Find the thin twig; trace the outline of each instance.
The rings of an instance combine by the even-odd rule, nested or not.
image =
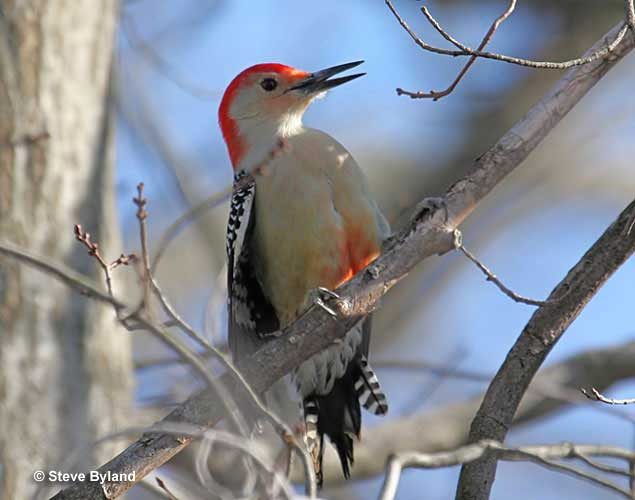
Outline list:
[[[232,188],[228,187],[222,191],[213,195],[194,206],[189,210],[172,222],[164,232],[161,237],[157,246],[157,250],[151,266],[152,273],[155,273],[160,261],[164,255],[169,245],[185,226],[198,218],[210,210],[216,207],[228,199],[231,194]]]
[[[625,449],[602,446],[565,444],[509,448],[495,441],[484,440],[477,443],[461,447],[450,452],[432,453],[427,454],[411,452],[402,453],[391,456],[386,466],[386,473],[380,496],[380,500],[390,500],[395,499],[402,470],[406,468],[437,468],[468,464],[487,455],[493,455],[497,460],[512,461],[529,461],[548,468],[567,473],[607,488],[627,498],[631,498],[630,493],[610,481],[569,465],[554,461],[554,459],[568,459],[586,457],[590,455],[617,458],[629,461],[635,459],[635,454]]]
[[[483,264],[469,251],[465,247],[462,242],[462,236],[459,230],[457,228],[454,232],[454,247],[459,250],[483,272],[486,276],[487,281],[494,283],[502,292],[516,302],[539,307],[545,305],[554,303],[554,300],[546,301],[542,301],[529,298],[520,295],[516,293],[503,284],[497,276],[493,273]]]
[[[458,48],[458,50],[445,49],[431,45],[425,42],[412,30],[393,5],[391,0],[384,1],[398,22],[418,46],[427,51],[439,54],[453,56],[469,56],[473,58],[483,58],[501,61],[522,66],[543,69],[552,69],[563,70],[593,62],[613,52],[629,30],[629,25],[625,22],[616,35],[614,39],[591,54],[577,58],[560,62],[542,61],[536,61],[503,55],[495,53],[472,49],[451,36],[430,13],[425,5],[421,10],[431,24],[441,35]],[[407,95],[412,98],[431,97],[435,96],[423,93],[407,91],[398,87],[397,91],[398,95]],[[502,20],[506,19],[506,12],[501,16]],[[633,0],[626,0],[632,4]],[[489,41],[486,36],[485,43]]]
[[[442,91],[438,91],[432,90],[428,93],[419,91],[417,92],[412,92],[397,88],[398,95],[407,95],[413,98],[431,98],[435,101],[450,94],[457,86],[469,69],[477,59],[477,55],[472,55],[468,61],[448,88]],[[481,51],[491,40],[494,34],[502,23],[512,14],[516,6],[517,0],[510,0],[508,7],[492,24],[479,45],[476,51]],[[427,17],[428,11],[424,6],[421,10]]]
[[[155,479],[159,488],[164,491],[167,496],[168,500],[178,500],[176,496],[170,491],[164,482],[160,477],[156,476]]]
[[[143,194],[143,182],[137,186],[138,196],[132,199],[137,207],[137,217],[140,227],[140,234],[142,249],[142,258],[144,269],[144,298],[141,307],[135,308],[132,313],[124,317],[121,313],[125,308],[120,302],[116,300],[113,292],[111,271],[120,265],[127,265],[136,258],[133,253],[128,255],[123,254],[109,265],[99,251],[99,243],[92,241],[90,233],[83,231],[81,225],[77,224],[73,227],[76,239],[88,249],[89,253],[98,263],[104,273],[108,295],[111,299],[110,303],[114,306],[117,317],[124,326],[128,327],[129,323],[133,321],[139,326],[152,333],[178,353],[184,361],[196,368],[211,387],[218,389],[218,381],[212,375],[198,356],[194,354],[180,342],[172,338],[165,328],[157,324],[150,318],[148,318],[142,313],[149,310],[149,295],[151,276],[149,268],[146,221],[147,215],[145,208],[147,201]],[[232,415],[231,408],[227,405],[227,411]],[[228,404],[224,398],[222,404]]]
[[[150,306],[150,278],[151,274],[149,252],[147,232],[146,221],[148,213],[145,207],[147,202],[144,196],[144,183],[140,182],[137,186],[137,196],[133,198],[133,202],[137,207],[136,216],[139,223],[140,238],[142,258],[142,270],[143,268],[142,279],[143,294],[141,306],[148,314],[151,311]]]
[[[161,56],[156,51],[153,46],[145,42],[139,34],[134,21],[131,15],[123,15],[121,24],[124,33],[130,42],[133,48],[141,51],[146,58],[156,70],[182,90],[194,97],[204,100],[214,100],[220,98],[221,92],[208,89],[186,79],[182,76]]]
[[[608,398],[602,394],[597,390],[595,388],[591,388],[591,394],[586,389],[582,388],[579,390],[588,398],[594,401],[598,401],[606,404],[613,405],[626,405],[635,404],[635,398],[625,399],[616,399]]]
[[[594,468],[601,471],[622,476],[629,478],[629,480],[633,480],[632,471],[618,467],[613,466],[603,463],[593,459],[586,455],[580,452],[575,448],[572,452],[572,456],[581,460],[581,461]]]

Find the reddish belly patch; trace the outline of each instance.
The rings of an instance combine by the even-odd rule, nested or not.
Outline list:
[[[327,270],[322,277],[324,282],[324,286],[331,289],[335,289],[350,279],[356,274],[379,256],[380,252],[379,243],[368,238],[367,230],[352,229],[348,231],[345,240],[341,246],[339,252],[341,259],[334,276],[332,268]]]

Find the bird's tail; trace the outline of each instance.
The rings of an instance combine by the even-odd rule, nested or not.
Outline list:
[[[367,410],[373,414],[382,416],[387,414],[388,410],[388,404],[386,396],[382,389],[378,379],[366,357],[362,355],[358,362],[359,371],[358,369],[355,385],[360,404]]]
[[[359,356],[351,361],[344,376],[336,380],[331,391],[326,395],[313,394],[304,399],[303,408],[305,427],[305,443],[312,458],[318,485],[322,487],[323,479],[322,465],[324,449],[324,436],[327,436],[336,449],[341,463],[343,474],[347,480],[350,476],[350,468],[354,460],[353,437],[360,438],[361,420],[361,405],[376,415],[386,415],[388,408],[387,401],[376,376],[364,356]]]

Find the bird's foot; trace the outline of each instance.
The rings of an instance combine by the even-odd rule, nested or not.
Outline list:
[[[322,287],[318,287],[311,292],[311,303],[321,308],[334,318],[338,316],[338,313],[327,303],[334,301],[340,301],[341,297],[336,293],[326,288]]]
[[[447,202],[444,197],[427,197],[417,204],[411,218],[411,222],[419,221],[421,219],[427,216],[436,210],[443,209],[445,214],[445,222],[447,223],[449,216]]]

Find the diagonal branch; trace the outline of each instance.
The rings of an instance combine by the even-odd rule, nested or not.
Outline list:
[[[504,440],[520,402],[533,377],[553,347],[591,299],[608,279],[635,251],[635,234],[629,234],[625,231],[635,211],[635,200],[627,207],[554,289],[548,299],[551,303],[541,306],[533,315],[509,353],[489,387],[484,399],[471,425],[469,439],[472,443],[485,439]],[[496,457],[488,456],[462,467],[456,499],[484,500],[488,498],[496,474]]]
[[[465,220],[487,194],[523,161],[553,128],[575,105],[633,46],[632,37],[624,37],[609,58],[600,58],[585,66],[576,68],[565,75],[545,97],[541,100],[491,148],[476,161],[470,173],[451,187],[445,195],[445,207],[421,214],[413,219],[409,226],[393,238],[379,258],[337,291],[342,300],[337,306],[341,318],[336,322],[322,309],[313,309],[284,331],[280,337],[272,341],[238,366],[256,393],[263,393],[277,380],[314,354],[322,350],[337,338],[341,338],[359,318],[372,311],[379,299],[423,259],[452,249],[453,229]],[[98,470],[103,473],[135,473],[137,482],[171,458],[191,442],[189,436],[173,436],[156,432],[147,434]],[[212,426],[224,416],[213,392],[208,391],[189,399],[164,419],[171,422],[183,421],[204,426]],[[101,485],[93,483],[77,483],[57,494],[58,499],[93,499],[116,498],[134,485],[131,481],[111,481]],[[605,46],[622,28],[617,26],[604,36],[590,51]],[[220,378],[230,388],[235,388],[237,397],[241,397],[244,391],[235,385],[228,374]]]
[[[487,281],[491,281],[493,283],[507,296],[516,302],[534,306],[541,306],[547,304],[547,302],[529,298],[518,294],[508,287],[486,266],[473,254],[465,247],[462,241],[462,236],[459,230],[457,229],[454,234],[455,239],[454,244],[455,248],[460,251],[485,274]]]

